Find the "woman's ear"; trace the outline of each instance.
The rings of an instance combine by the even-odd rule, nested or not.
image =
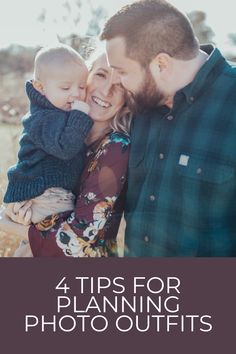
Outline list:
[[[44,90],[43,84],[38,80],[33,80],[32,83],[34,88],[43,95],[45,95]]]

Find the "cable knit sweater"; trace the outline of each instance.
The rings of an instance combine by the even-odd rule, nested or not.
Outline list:
[[[54,187],[61,187],[72,191],[77,183],[84,166],[86,147],[84,141],[92,126],[92,121],[90,117],[84,113],[77,110],[72,110],[67,112],[57,108],[44,96],[34,89],[32,84],[29,80],[26,84],[26,91],[30,101],[30,111],[22,118],[23,130],[20,141],[20,149],[18,155],[18,162],[8,170],[8,177],[9,183],[4,198],[5,203],[27,200],[35,197],[43,193],[47,188]]]

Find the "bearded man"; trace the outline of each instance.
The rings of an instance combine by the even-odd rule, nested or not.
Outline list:
[[[107,54],[109,63],[114,70],[113,81],[121,84],[129,91],[130,105],[136,113],[131,132],[131,153],[129,165],[127,198],[125,215],[127,224],[126,231],[127,256],[236,256],[236,180],[235,176],[236,160],[236,69],[231,67],[226,61],[219,50],[210,45],[200,47],[188,18],[180,11],[165,0],[143,0],[124,7],[107,21],[101,35],[101,39],[106,41]]]

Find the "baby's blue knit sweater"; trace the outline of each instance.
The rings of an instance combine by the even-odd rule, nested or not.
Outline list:
[[[54,187],[61,187],[68,190],[73,190],[78,182],[81,173],[84,167],[86,148],[84,141],[92,126],[92,121],[90,117],[84,113],[77,110],[72,110],[68,112],[59,109],[49,102],[46,97],[42,95],[35,89],[29,80],[26,84],[26,91],[30,101],[30,111],[22,118],[23,128],[23,132],[20,139],[20,149],[18,155],[18,162],[8,170],[8,178],[9,182],[4,199],[5,203],[27,200],[42,194],[47,188]]]

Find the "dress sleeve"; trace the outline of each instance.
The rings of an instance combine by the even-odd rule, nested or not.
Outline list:
[[[122,140],[117,138],[112,140],[103,148],[98,150],[95,157],[91,160],[87,166],[80,185],[80,192],[77,198],[75,210],[67,217],[58,215],[51,217],[40,224],[31,226],[29,232],[29,239],[34,257],[55,256],[88,257],[107,256],[106,251],[104,251],[104,236],[107,230],[112,230],[112,223],[114,207],[117,199],[121,193],[126,179],[129,151],[129,139]]]

